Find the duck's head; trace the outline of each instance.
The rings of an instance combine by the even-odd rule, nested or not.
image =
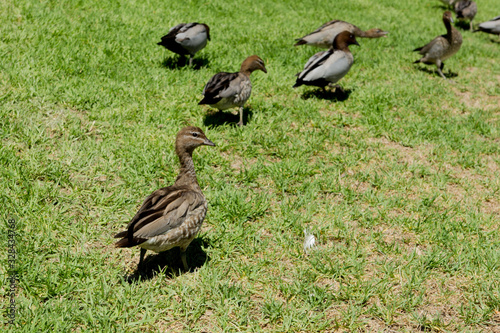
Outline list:
[[[334,49],[343,50],[348,50],[348,46],[351,45],[359,45],[355,37],[351,32],[347,31],[342,31],[342,32],[338,34],[335,38],[333,42],[333,47]]]
[[[366,37],[374,38],[385,37],[390,32],[384,31],[383,30],[376,28],[372,28],[374,29],[370,29],[365,32]]]
[[[445,11],[443,14],[443,22],[447,23],[448,22],[452,22],[453,24],[453,19],[452,15],[450,11]]]
[[[265,73],[267,73],[264,63],[262,59],[256,55],[252,55],[244,60],[241,66],[240,72],[252,74],[251,73],[256,70],[260,70],[264,72]]]
[[[208,25],[206,24],[202,24],[205,28],[207,36],[207,38],[210,42],[211,39],[210,38],[210,29]]]
[[[207,138],[203,130],[198,127],[189,126],[181,129],[178,133],[176,137],[176,151],[178,154],[184,152],[192,152],[196,148],[203,145],[212,146],[216,146],[213,142]]]

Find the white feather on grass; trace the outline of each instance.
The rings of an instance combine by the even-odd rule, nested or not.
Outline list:
[[[314,235],[309,232],[309,230],[305,229],[304,230],[305,239],[304,242],[304,250],[306,253],[306,255],[309,251],[310,250],[315,247],[315,245],[316,239]]]

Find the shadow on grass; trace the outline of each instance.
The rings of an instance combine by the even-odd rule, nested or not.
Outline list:
[[[208,127],[212,126],[215,127],[222,126],[228,124],[232,124],[236,126],[239,121],[239,109],[237,114],[231,114],[230,110],[226,111],[210,110],[204,117],[204,125]],[[252,117],[253,113],[250,109],[244,107],[243,116],[243,123],[245,126]]]
[[[418,69],[419,70],[426,73],[430,74],[435,75],[438,77],[440,77],[440,76],[434,65],[428,65],[431,67],[425,67],[419,66]],[[448,71],[447,73],[443,71],[444,76],[449,79],[457,77],[459,75],[456,73],[452,73],[454,72]]]
[[[448,6],[442,3],[443,4],[439,4],[437,3],[433,5],[432,8],[439,9],[444,11],[448,10],[452,10],[452,6]]]
[[[334,91],[326,89],[326,90],[319,89],[306,91],[302,95],[302,99],[319,98],[334,101],[344,101],[348,99],[350,94],[351,94],[352,90],[348,89],[344,90],[340,88],[335,88],[335,90]]]
[[[161,66],[171,70],[178,69],[184,67],[188,67],[189,65],[189,57],[185,56],[176,56],[172,57],[168,57],[163,60],[161,64]],[[202,68],[207,66],[209,62],[207,58],[201,57],[195,57],[193,60],[193,68],[194,70],[198,70]]]
[[[469,21],[459,20],[457,19],[454,25],[462,30],[466,31],[470,31],[470,26]]]
[[[167,278],[171,279],[184,273],[183,266],[181,259],[179,246],[170,250],[163,252],[157,254],[151,251],[147,252],[143,265],[140,270],[137,267],[133,273],[124,277],[127,282],[132,283],[151,279],[157,275],[163,272]],[[186,251],[187,260],[190,272],[201,267],[211,259],[202,248],[209,246],[208,240],[196,237],[188,247]]]

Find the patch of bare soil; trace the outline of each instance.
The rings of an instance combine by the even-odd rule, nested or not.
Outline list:
[[[484,92],[476,93],[469,91],[460,91],[458,88],[454,87],[452,88],[454,93],[459,97],[461,101],[466,107],[471,108],[486,110],[495,110],[500,111],[500,99],[496,96],[492,96],[485,93]],[[500,82],[497,83],[500,84]]]
[[[427,190],[447,196],[450,202],[463,203],[470,205],[478,205],[483,213],[492,214],[496,216],[500,216],[500,203],[499,196],[495,194],[500,181],[500,167],[494,156],[486,155],[482,155],[478,156],[484,166],[473,169],[466,169],[458,165],[452,165],[448,163],[440,164],[433,163],[433,159],[432,152],[434,147],[430,145],[421,146],[412,148],[403,146],[391,141],[386,138],[376,138],[369,140],[380,144],[387,149],[395,151],[398,159],[409,166],[416,165],[423,165],[433,174],[446,174],[451,177],[444,189],[434,187],[436,186],[425,181],[423,186],[415,190],[420,191],[428,187]],[[375,159],[370,162],[380,165],[381,161],[376,161]]]

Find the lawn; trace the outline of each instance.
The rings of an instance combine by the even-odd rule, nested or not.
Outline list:
[[[411,63],[420,57],[411,51],[446,31],[441,19],[444,9],[440,1],[381,0],[289,1],[164,1],[72,1],[18,0],[0,2],[0,187],[2,227],[0,259],[2,331],[30,332],[105,331],[191,332],[474,331],[500,331],[500,45],[493,36],[459,29],[463,37],[462,49],[445,63],[444,72],[453,82],[442,80],[432,66]],[[185,125],[201,126],[217,147],[203,147],[193,153],[198,180],[210,206],[200,233],[188,249],[189,272],[182,272],[178,248],[158,255],[148,251],[145,270],[136,272],[140,249],[116,249],[112,236],[126,226],[146,196],[158,188],[172,184],[179,169],[173,146],[176,132]],[[297,39],[332,19],[344,19],[364,29],[379,28],[390,32],[387,38],[358,40],[360,46],[350,46],[356,62],[340,83],[347,94],[323,93],[313,87],[292,88],[296,74],[318,49],[292,46]],[[206,82],[218,71],[237,71],[243,59],[255,53],[264,60],[269,74],[258,71],[252,75],[253,92],[245,108],[245,127],[235,126],[239,116],[197,105]],[[180,22],[208,23],[212,39],[195,57],[195,68],[178,66],[178,56],[155,44],[170,28]],[[14,326],[7,323],[9,292],[7,220],[16,219],[17,312]],[[498,0],[479,0],[475,24],[498,16]],[[317,246],[306,254],[303,248],[304,228],[315,234]]]

